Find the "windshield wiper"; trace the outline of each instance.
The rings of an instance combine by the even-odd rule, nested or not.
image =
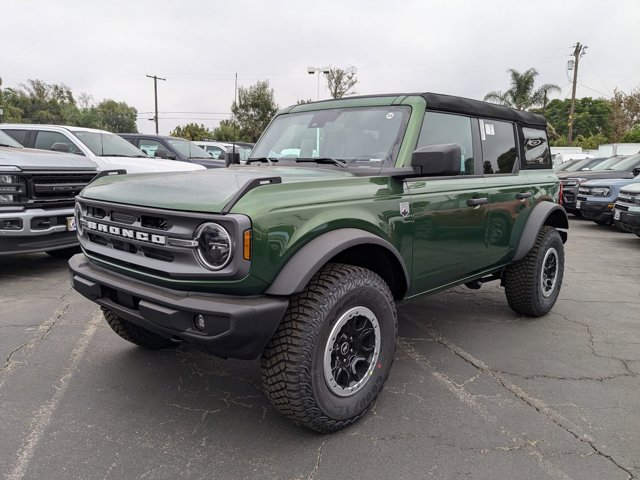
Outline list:
[[[301,163],[309,163],[328,164],[332,164],[344,168],[347,166],[347,162],[345,160],[328,157],[300,157],[295,159],[296,162]]]
[[[148,156],[144,155],[132,155],[118,154],[104,153],[99,155],[101,157],[115,157],[134,158],[149,158]]]
[[[273,163],[278,161],[279,160],[275,158],[263,157],[251,157],[253,158],[248,158],[245,163],[248,164],[255,162],[258,162],[269,163],[271,166]]]
[[[17,148],[23,148],[15,145],[0,143],[0,146],[4,147]]]

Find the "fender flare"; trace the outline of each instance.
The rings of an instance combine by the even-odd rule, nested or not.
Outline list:
[[[409,275],[402,256],[391,243],[367,231],[351,228],[342,228],[325,233],[315,238],[304,246],[291,257],[272,283],[265,293],[271,295],[290,295],[302,291],[316,272],[332,258],[341,252],[351,247],[366,244],[371,244],[380,246],[392,253],[402,268],[407,287],[410,283]]]
[[[523,229],[513,260],[514,262],[522,259],[533,247],[539,231],[546,224],[565,230],[569,228],[568,218],[565,209],[559,205],[548,201],[544,201],[535,206],[529,216]],[[560,233],[564,244],[567,239],[567,232],[561,231]]]

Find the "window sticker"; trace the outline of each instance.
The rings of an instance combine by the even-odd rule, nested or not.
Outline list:
[[[484,125],[485,127],[485,131],[486,135],[495,135],[494,125],[492,124],[485,123]]]
[[[386,119],[388,119],[389,120],[394,118],[395,114],[392,112],[390,112],[386,114]]]

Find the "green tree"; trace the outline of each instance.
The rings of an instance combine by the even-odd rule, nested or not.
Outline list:
[[[37,79],[27,81],[27,84],[22,84],[17,88],[9,88],[4,90],[3,96],[7,111],[5,116],[6,121],[13,122],[49,124],[66,124],[76,114],[77,108],[71,89],[63,84],[49,84]]]
[[[605,139],[605,143],[611,139],[612,129],[611,117],[613,109],[610,101],[605,99],[594,99],[590,97],[583,97],[585,98],[576,99],[574,117],[574,137],[582,136],[584,139],[596,135],[602,135]],[[568,99],[563,100],[553,99],[547,106],[544,114],[549,124],[553,126],[554,130],[559,137],[568,137],[568,120],[571,101]],[[542,113],[540,109],[536,111]]]
[[[137,115],[137,110],[133,107],[128,106],[125,102],[119,102],[109,99],[105,99],[97,105],[96,110],[101,122],[101,128],[116,133],[138,133],[136,121]]]
[[[254,85],[247,88],[241,87],[238,90],[238,102],[234,101],[231,109],[235,119],[240,128],[241,136],[252,142],[256,141],[279,108],[275,102],[273,89],[269,85],[268,81],[259,81]]]
[[[492,91],[485,95],[483,100],[504,105],[520,110],[527,110],[533,107],[540,106],[545,108],[549,94],[556,92],[560,92],[560,88],[554,84],[545,84],[534,90],[535,83],[535,79],[539,74],[533,67],[522,73],[514,69],[507,70],[511,78],[511,87],[505,91]]]
[[[173,136],[184,138],[190,140],[194,140],[198,141],[205,140],[210,140],[214,138],[214,132],[207,128],[202,124],[199,125],[195,123],[189,123],[183,126],[177,126],[170,134]]]
[[[229,119],[221,120],[219,124],[214,130],[213,133],[213,138],[217,141],[229,142],[230,141],[250,141],[250,139],[244,137],[241,133],[240,127],[237,122]]]
[[[640,124],[640,88],[635,88],[629,94],[616,90],[611,101],[612,109],[611,121],[612,129],[611,139],[613,142],[624,141],[628,132],[632,131],[636,125]]]
[[[621,139],[622,142],[635,143],[640,143],[640,124],[636,124],[636,125],[625,133]]]
[[[335,99],[341,98],[347,95],[352,95],[357,93],[351,89],[358,83],[358,79],[356,77],[356,70],[353,66],[347,69],[335,68],[330,68],[329,72],[324,74],[327,81],[327,86],[331,97]]]

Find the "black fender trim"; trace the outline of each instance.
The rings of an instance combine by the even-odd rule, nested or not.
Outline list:
[[[541,227],[546,224],[565,230],[569,228],[568,218],[566,212],[562,206],[548,201],[544,201],[535,206],[529,216],[523,230],[513,261],[517,261],[521,259],[530,251],[534,244]],[[563,243],[567,240],[566,231],[560,231]]]
[[[395,247],[387,241],[367,231],[351,228],[345,228],[327,232],[312,240],[299,250],[287,263],[266,291],[266,295],[290,295],[302,291],[316,272],[332,258],[341,252],[351,247],[366,244],[371,244],[380,246],[392,253],[402,268],[407,286],[411,283],[406,266],[402,257]]]

